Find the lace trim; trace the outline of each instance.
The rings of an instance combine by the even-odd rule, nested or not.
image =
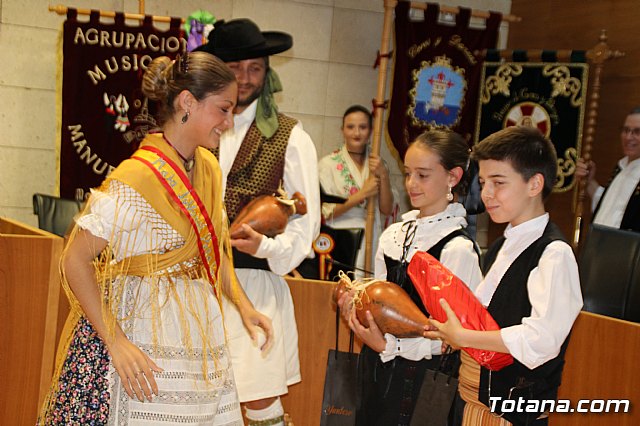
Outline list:
[[[248,422],[248,426],[269,426],[279,424],[284,422],[285,417],[286,416],[282,415],[271,419],[261,420],[249,420]]]

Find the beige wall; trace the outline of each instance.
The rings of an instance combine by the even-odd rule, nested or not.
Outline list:
[[[281,30],[293,34],[294,48],[272,59],[272,64],[282,78],[284,90],[277,99],[282,111],[300,119],[315,142],[319,158],[342,144],[340,129],[342,113],[350,104],[357,103],[369,106],[376,93],[377,73],[372,67],[381,39],[383,16],[383,0],[159,0],[145,2],[147,14],[186,16],[198,9],[205,9],[220,19],[250,17],[264,30]],[[0,129],[0,214],[33,225],[38,223],[32,212],[31,195],[36,192],[55,194],[57,190],[56,127],[56,43],[64,17],[48,11],[49,0],[1,0],[0,5],[0,57],[4,62],[0,68]],[[134,0],[76,0],[65,5],[86,8],[138,12],[138,2]],[[511,0],[447,1],[441,3],[509,12]],[[402,176],[386,145],[382,143],[382,155],[391,166],[394,185],[403,193]],[[502,34],[505,41],[507,27],[505,23]],[[403,198],[402,211],[409,207]]]

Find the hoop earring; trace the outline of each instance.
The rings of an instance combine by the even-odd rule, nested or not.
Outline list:
[[[190,112],[188,111],[187,110],[185,114],[181,119],[181,124],[185,124],[187,122],[190,115]]]
[[[452,187],[453,186],[449,185],[448,190],[448,192],[446,196],[447,201],[452,202],[454,197],[452,191]]]

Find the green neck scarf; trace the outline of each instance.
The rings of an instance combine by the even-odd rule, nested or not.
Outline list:
[[[270,138],[274,135],[278,128],[277,106],[274,99],[273,94],[277,92],[282,91],[283,87],[277,74],[270,66],[266,73],[264,87],[258,101],[256,113],[256,125],[261,134],[266,138]]]

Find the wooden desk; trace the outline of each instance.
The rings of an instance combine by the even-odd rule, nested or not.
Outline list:
[[[0,218],[0,343],[0,419],[16,425],[35,424],[38,411],[49,387],[54,365],[60,292],[60,284],[58,272],[58,262],[63,246],[63,239],[47,232],[4,218]]]
[[[288,278],[287,280],[293,297],[299,337],[299,347],[302,382],[289,387],[289,394],[282,398],[285,411],[290,414],[293,422],[296,426],[319,425],[321,410],[328,351],[335,347],[335,306],[332,301],[332,293],[335,284],[331,282]],[[339,333],[340,337],[339,350],[348,351],[349,335],[349,329],[345,322],[341,320]],[[357,342],[355,350],[359,351],[361,346]]]
[[[559,399],[569,399],[574,407],[582,399],[600,400],[613,399],[630,399],[631,408],[629,413],[588,413],[554,414],[550,420],[550,425],[594,425],[631,426],[640,425],[640,373],[638,365],[640,354],[640,324],[586,312],[581,312],[573,328],[571,338],[565,358],[566,363],[559,392]]]
[[[640,373],[637,365],[640,354],[640,324],[625,321],[585,312],[581,312],[573,329],[570,343],[566,355],[566,362],[558,399],[569,399],[574,407],[580,399],[631,399],[631,413],[588,414],[584,413],[554,414],[550,420],[550,426],[579,425],[627,425],[640,425]],[[324,381],[328,350],[335,346],[335,313],[331,298],[334,283],[320,281],[288,279],[295,307],[299,336],[299,345],[302,382],[289,388],[289,394],[282,398],[286,413],[290,413],[295,426],[308,426],[319,425]],[[340,339],[340,350],[348,350],[348,328],[341,320]]]

